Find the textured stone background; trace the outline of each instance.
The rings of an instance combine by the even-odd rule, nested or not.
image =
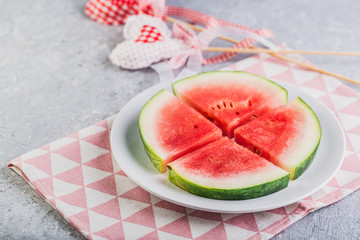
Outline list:
[[[122,40],[120,27],[103,26],[90,20],[82,13],[86,0],[36,1],[15,0],[11,1],[0,0],[0,193],[0,239],[83,239],[83,237],[25,183],[23,179],[7,168],[7,162],[20,155],[114,114],[132,97],[141,91],[159,82],[156,74],[150,69],[134,71],[121,70],[111,65],[107,56],[116,44]],[[167,4],[181,5],[255,28],[266,27],[273,31],[279,42],[285,42],[294,49],[345,51],[360,51],[360,2],[351,0],[313,0],[298,0],[294,1],[280,0],[267,1],[263,0],[245,1],[241,0],[207,1],[173,0]],[[275,237],[275,239],[360,239],[360,192],[356,192],[337,203],[310,214]],[[307,58],[320,67],[360,81],[359,57],[310,56]],[[211,66],[205,70],[218,68],[220,66]]]

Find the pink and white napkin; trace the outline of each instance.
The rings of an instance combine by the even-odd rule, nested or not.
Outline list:
[[[346,136],[346,155],[340,170],[332,180],[316,193],[296,203],[276,209],[257,213],[235,214],[212,213],[186,208],[163,200],[147,192],[132,182],[117,165],[111,154],[109,139],[113,117],[109,118],[21,156],[11,161],[8,166],[18,173],[50,204],[67,220],[88,239],[269,239],[309,213],[340,200],[360,187],[360,95],[336,79],[303,69],[267,55],[256,55],[227,67],[226,70],[243,70],[292,84],[310,94],[326,105],[340,121]]]

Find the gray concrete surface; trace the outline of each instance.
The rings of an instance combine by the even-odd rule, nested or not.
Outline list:
[[[84,239],[81,235],[54,210],[15,173],[7,168],[8,161],[20,155],[114,114],[132,97],[141,91],[159,82],[156,74],[150,69],[134,71],[121,70],[111,65],[107,57],[112,48],[121,40],[121,27],[103,26],[90,20],[82,13],[86,0],[69,1],[71,0],[53,1],[38,0],[34,1],[17,0],[11,1],[0,0],[0,193],[0,239]],[[360,2],[348,0],[339,1],[333,0],[298,0],[294,1],[280,0],[267,1],[263,0],[245,1],[241,0],[209,1],[172,0],[167,3],[184,6],[214,15],[220,18],[244,24],[255,28],[266,27],[272,30],[279,41],[285,42],[294,49],[305,49],[343,51],[360,51]],[[278,235],[273,239],[360,239],[360,192],[355,192],[339,202],[310,214]],[[360,58],[350,57],[308,56],[310,60],[321,67],[360,81]],[[210,66],[206,70],[218,68],[218,66]]]

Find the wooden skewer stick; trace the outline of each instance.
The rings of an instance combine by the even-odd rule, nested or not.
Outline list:
[[[348,82],[353,84],[360,85],[360,82],[358,82],[354,80],[334,73],[315,67],[312,65],[304,63],[303,62],[292,59],[277,53],[270,53],[268,54],[275,57],[286,61],[291,62],[298,65],[308,69],[334,77]],[[166,17],[165,20],[172,23],[176,23],[176,22],[180,23],[185,24],[194,30],[199,32],[203,31],[203,28],[184,22],[170,17]],[[238,41],[234,39],[224,36],[218,36],[218,38],[226,41],[234,43],[238,43]],[[262,49],[263,48],[255,47],[257,46],[252,46],[249,48],[256,50]]]
[[[317,51],[297,50],[282,50],[274,51],[270,49],[259,48],[255,49],[240,49],[221,47],[209,47],[205,49],[202,50],[205,51],[226,52],[246,53],[250,53],[254,54],[259,53],[265,53],[270,54],[274,53],[281,54],[297,54],[316,55],[333,55],[354,56],[360,56],[360,52],[341,52],[321,51]]]
[[[231,48],[213,47],[209,47],[203,50],[206,51],[211,51],[228,52],[249,53],[265,53],[269,54],[273,53],[284,54],[291,54],[324,55],[334,55],[355,56],[360,56],[360,52],[343,52],[327,51],[323,51],[301,50],[281,50],[283,49],[276,51],[276,52],[270,49],[259,48],[253,49],[235,49]],[[171,17],[166,17],[166,20],[172,23],[179,22],[187,25],[191,28],[197,31],[203,31],[203,29],[194,25],[181,21]],[[238,43],[238,41],[224,36],[218,36],[218,38],[226,41],[234,43]]]

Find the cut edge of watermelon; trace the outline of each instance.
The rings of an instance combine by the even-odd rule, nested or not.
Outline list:
[[[224,135],[232,138],[235,129],[241,125],[246,123],[252,118],[254,111],[246,114],[242,120],[235,118],[229,126],[222,126],[222,123],[217,123],[216,119],[210,116],[208,112],[200,107],[188,101],[182,94],[188,89],[205,86],[209,86],[212,84],[218,85],[219,83],[224,84],[236,84],[249,86],[255,89],[261,89],[265,93],[277,97],[273,100],[277,107],[278,106],[288,103],[288,92],[286,88],[271,80],[255,74],[242,71],[214,71],[210,72],[205,72],[176,81],[172,85],[172,89],[175,95],[181,100],[199,112],[207,118],[215,123],[216,125],[222,129]],[[264,111],[267,107],[266,105],[262,105],[258,110],[258,114]]]
[[[160,91],[157,94],[153,95],[143,107],[140,113],[139,118],[139,127],[141,139],[143,143],[145,150],[149,157],[152,162],[156,168],[157,169],[162,173],[163,172],[162,165],[162,159],[165,157],[162,157],[155,153],[155,152],[152,147],[148,144],[145,138],[144,129],[144,124],[142,124],[143,117],[142,119],[142,117],[145,111],[149,106],[152,102],[152,100],[156,98],[160,95],[166,93],[164,92],[168,92],[168,91],[164,89]]]
[[[313,110],[304,100],[299,97],[297,98],[299,100],[312,114],[317,123],[319,134],[318,140],[316,145],[309,156],[295,168],[294,176],[293,180],[294,180],[301,176],[309,167],[314,159],[321,141],[322,134],[322,130],[320,122],[317,116]]]
[[[295,148],[299,153],[299,146],[295,145],[288,147],[286,152],[280,154],[280,156],[274,156],[273,153],[265,151],[262,147],[246,139],[240,134],[235,134],[235,141],[239,144],[249,149],[254,152],[255,150],[260,152],[260,156],[264,157],[278,166],[284,170],[290,173],[290,179],[294,180],[301,176],[309,167],[314,159],[318,149],[321,139],[322,132],[321,127],[319,120],[317,116],[311,107],[303,100],[299,97],[297,97],[287,104],[295,104],[306,110],[305,114],[308,114],[309,118],[307,124],[313,126],[312,130],[317,130],[316,136],[316,140],[312,142],[310,141],[306,141],[306,144],[310,144],[308,148],[305,147],[306,153],[300,147],[300,153],[304,155],[301,157],[302,161],[297,161],[293,159],[291,162],[284,162],[284,159],[292,159],[287,156],[289,152],[293,154]],[[304,141],[309,138],[303,135],[300,141]],[[243,127],[241,125],[238,129],[246,127],[246,123]],[[261,116],[259,119],[253,120],[256,121],[261,120]],[[314,134],[314,131],[311,131],[311,134]],[[254,124],[249,122],[248,124]],[[299,159],[299,156],[296,157]],[[309,130],[307,133],[309,134]]]
[[[190,145],[186,148],[176,154],[171,155],[167,158],[166,159],[162,159],[160,163],[161,165],[162,171],[160,172],[166,172],[167,166],[168,164],[177,159],[185,155],[194,151],[199,148],[206,146],[208,144],[212,143],[221,139],[223,137],[218,132],[215,132],[208,134],[201,139],[201,141],[194,142],[194,143]]]
[[[143,143],[146,152],[156,169],[161,173],[166,172],[166,166],[167,164],[184,155],[206,145],[210,143],[218,140],[222,138],[221,131],[214,124],[214,128],[218,130],[208,133],[199,140],[189,145],[185,148],[178,152],[167,151],[162,148],[158,143],[154,134],[151,127],[151,123],[150,119],[153,119],[152,116],[156,116],[158,112],[161,108],[161,102],[165,101],[169,101],[168,96],[172,95],[171,96],[175,99],[183,104],[189,108],[191,108],[182,102],[175,96],[167,90],[163,89],[149,99],[147,103],[143,107],[140,113],[139,120],[139,127],[141,139]],[[206,121],[208,121],[199,113],[192,109],[192,111],[200,116]],[[149,107],[151,107],[151,111],[147,111]]]
[[[292,180],[294,180],[301,176],[309,167],[313,161],[316,155],[320,141],[319,141],[315,149],[310,156],[301,163],[295,168],[294,176]]]
[[[304,100],[299,97],[294,99],[288,104],[294,104],[301,108],[302,108],[308,111],[304,113],[308,115],[307,122],[308,126],[306,128],[312,131],[304,131],[304,133],[313,136],[315,140],[311,141],[306,139],[311,139],[310,136],[303,136],[302,141],[308,145],[308,148],[300,148],[302,154],[304,154],[302,158],[300,158],[304,160],[296,163],[295,161],[287,163],[283,169],[289,172],[292,180],[294,180],[301,176],[309,167],[314,159],[321,140],[322,133],[321,126],[319,120],[317,116],[313,110]],[[281,154],[279,158],[282,159],[287,158],[286,156],[287,152]],[[287,147],[287,151],[294,152],[294,149],[288,148]],[[299,146],[295,148],[299,151]],[[312,148],[310,146],[311,144]]]
[[[218,188],[202,186],[188,180],[184,178],[173,169],[171,164],[167,165],[168,169],[168,178],[170,182],[188,192],[200,196],[214,199],[229,200],[243,200],[256,198],[268,195],[274,193],[283,189],[287,187],[290,179],[290,174],[288,173],[274,180],[259,184],[247,187],[229,189],[225,188]]]

